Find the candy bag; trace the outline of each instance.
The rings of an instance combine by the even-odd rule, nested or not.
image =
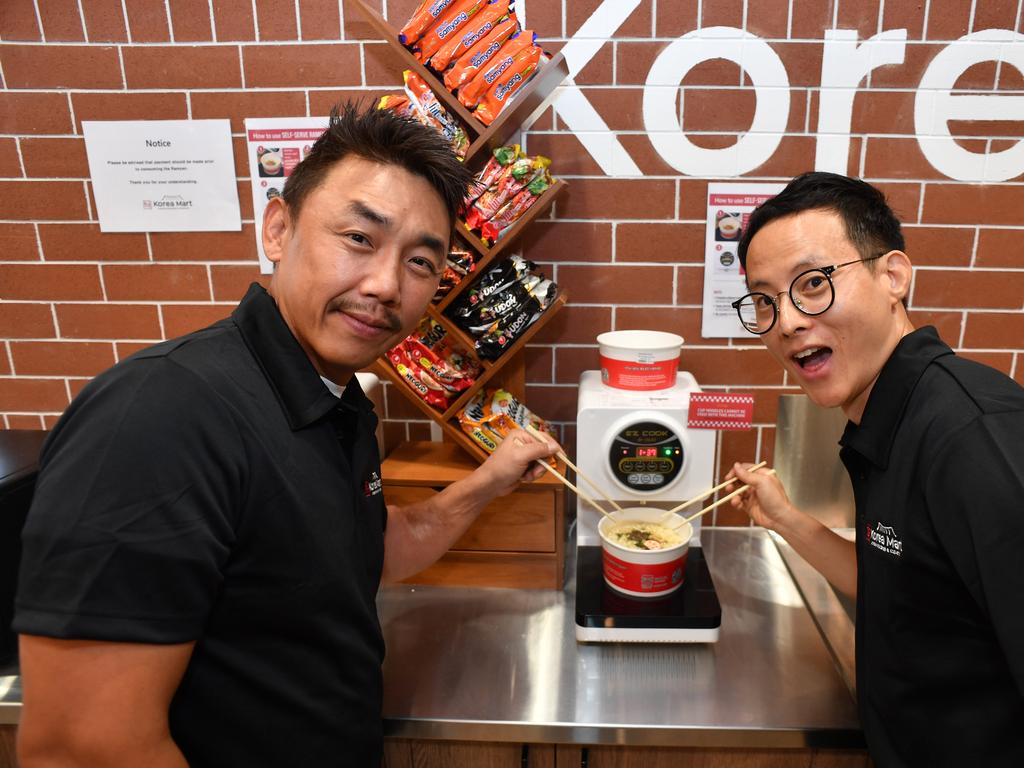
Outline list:
[[[430,59],[429,64],[435,71],[442,72],[452,63],[490,33],[501,20],[509,17],[509,0],[490,0],[478,13],[454,35],[450,35],[448,39]],[[515,18],[513,9],[511,18]]]
[[[536,46],[531,46],[519,52],[513,65],[500,75],[482,98],[473,114],[485,125],[490,125],[499,113],[518,91],[522,89],[536,72],[540,64],[544,52]]]
[[[493,58],[499,51],[506,40],[519,31],[519,23],[513,15],[502,20],[483,38],[478,41],[458,58],[444,75],[444,85],[453,93],[466,83],[470,82]],[[532,31],[524,34],[533,35]]]

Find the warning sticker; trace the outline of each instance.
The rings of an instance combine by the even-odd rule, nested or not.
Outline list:
[[[688,417],[688,427],[699,429],[725,429],[730,430],[751,429],[754,399],[753,394],[725,393],[691,393]]]

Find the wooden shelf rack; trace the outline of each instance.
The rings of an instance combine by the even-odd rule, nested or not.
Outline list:
[[[430,87],[444,106],[462,122],[470,139],[470,146],[464,160],[469,167],[480,171],[493,149],[504,146],[526,119],[542,106],[569,73],[563,55],[557,54],[547,61],[489,126],[484,125],[438,80],[437,76],[414,57],[398,40],[398,32],[377,11],[362,0],[352,0],[376,32],[389,44],[405,67],[417,73]],[[525,344],[548,323],[567,301],[566,291],[559,289],[559,294],[533,324],[495,361],[480,360],[483,371],[472,386],[442,412],[427,403],[413,392],[383,356],[373,366],[378,375],[390,382],[424,414],[440,425],[445,436],[482,462],[489,455],[460,428],[456,415],[488,383],[497,384],[519,358]],[[474,340],[445,315],[445,310],[492,265],[509,254],[509,248],[527,226],[550,208],[556,198],[567,186],[563,180],[557,180],[494,245],[488,245],[461,221],[456,223],[456,235],[474,254],[475,270],[439,301],[429,306],[426,312],[470,353],[474,355]],[[526,393],[512,392],[519,398]]]

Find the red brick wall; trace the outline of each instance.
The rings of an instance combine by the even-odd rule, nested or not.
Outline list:
[[[337,98],[394,90],[401,78],[395,59],[348,2],[313,0],[6,0],[0,4],[0,200],[0,427],[49,427],[90,377],[142,346],[190,331],[226,314],[258,273],[242,133],[244,116],[322,115]],[[847,170],[882,186],[906,225],[909,253],[918,267],[910,302],[915,323],[934,323],[951,346],[1024,382],[1024,262],[1019,243],[1024,222],[1024,188],[1019,177],[986,185],[953,180],[932,165],[921,151],[914,122],[915,99],[924,70],[953,40],[983,29],[1021,30],[1020,2],[833,0],[644,0],[576,76],[576,83],[645,176],[636,180],[608,176],[553,109],[542,116],[528,137],[529,151],[547,153],[571,187],[546,221],[535,224],[524,241],[525,255],[543,264],[571,295],[570,304],[527,349],[528,405],[565,427],[565,445],[574,444],[575,383],[581,371],[597,365],[595,334],[611,328],[650,327],[677,331],[686,338],[682,364],[705,386],[756,392],[755,431],[725,434],[721,460],[771,458],[777,393],[792,390],[757,342],[700,338],[705,194],[709,178],[682,174],[657,153],[644,129],[643,87],[653,61],[673,40],[703,26],[742,28],[766,42],[785,66],[792,98],[784,136],[774,153],[742,179],[779,181],[814,167],[826,29],[855,29],[860,39],[888,30],[906,29],[905,62],[874,69],[854,97]],[[178,119],[231,118],[244,225],[240,233],[100,234],[80,126],[84,119]],[[732,146],[750,128],[757,102],[750,80],[733,62],[717,59],[695,65],[682,80],[683,129],[692,143],[710,149]],[[519,0],[550,51],[559,49],[601,4],[598,0]],[[1006,151],[1022,137],[1022,121],[978,119],[950,123],[959,144],[976,153]],[[1005,61],[974,64],[955,83],[965,93],[1021,97],[1024,74]],[[403,398],[388,394],[388,440],[426,437],[429,427]],[[417,0],[375,0],[397,25],[407,19]]]

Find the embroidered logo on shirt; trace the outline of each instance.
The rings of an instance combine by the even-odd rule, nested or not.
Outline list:
[[[366,497],[370,497],[375,495],[379,495],[382,491],[382,480],[376,471],[371,471],[371,472],[368,478],[364,480],[363,490]]]
[[[898,558],[902,555],[903,543],[896,533],[893,527],[878,522],[873,526],[869,523],[866,528],[866,543],[878,550],[884,553]]]

